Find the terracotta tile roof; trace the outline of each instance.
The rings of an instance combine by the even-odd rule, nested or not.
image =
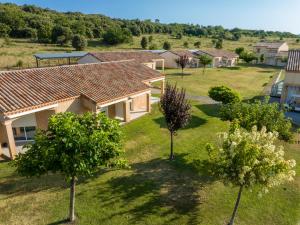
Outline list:
[[[253,46],[256,47],[264,47],[272,49],[277,49],[281,47],[282,45],[286,43],[287,42],[259,42]]]
[[[87,53],[93,56],[99,60],[103,62],[107,62],[125,60],[131,60],[133,59],[140,63],[146,63],[153,62],[153,60],[164,60],[160,56],[151,52],[147,51],[104,51],[100,52],[97,52]]]
[[[209,55],[213,57],[221,57],[232,58],[236,58],[239,56],[236,53],[224,50],[216,49],[210,49],[206,50],[200,50],[195,54],[199,54],[204,53]]]
[[[300,72],[300,50],[290,50],[288,56],[288,60],[286,69],[287,71],[296,72]]]
[[[184,56],[185,55],[192,58],[196,56],[191,52],[187,50],[172,50],[169,52],[171,52],[179,56]]]
[[[8,114],[31,109],[35,107],[41,107],[50,103],[53,104],[67,99],[74,98],[84,95],[90,98],[97,103],[105,103],[143,91],[147,90],[150,88],[144,81],[159,79],[165,77],[157,71],[156,71],[133,61],[130,61],[73,65],[54,67],[40,68],[0,72],[0,113]]]

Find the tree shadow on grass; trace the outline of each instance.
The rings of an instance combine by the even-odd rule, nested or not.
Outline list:
[[[165,159],[153,159],[149,161],[133,164],[132,167],[133,173],[126,176],[112,178],[108,181],[110,194],[108,198],[103,194],[103,190],[99,192],[99,197],[104,204],[104,207],[110,207],[113,202],[123,200],[119,210],[104,219],[108,221],[115,216],[130,215],[128,219],[130,220],[131,224],[142,220],[148,215],[157,215],[163,217],[167,220],[165,224],[169,224],[184,215],[189,217],[189,224],[199,224],[201,218],[198,218],[199,210],[201,210],[201,205],[205,200],[205,196],[201,196],[201,190],[203,186],[211,181],[208,177],[201,176],[194,172],[199,170],[196,161],[188,162],[186,159],[186,154],[176,155],[175,160],[171,162]],[[183,170],[180,168],[187,167]]]
[[[207,116],[220,118],[220,114],[219,113],[221,106],[221,104],[200,104],[195,106],[197,107],[197,108],[205,114],[207,115]]]
[[[199,126],[203,125],[208,122],[207,121],[206,119],[203,119],[197,116],[192,115],[192,117],[189,123],[186,127],[182,128],[183,130],[195,128]],[[167,128],[165,120],[165,119],[163,116],[158,118],[153,119],[156,123],[160,125],[160,128]]]
[[[35,177],[29,178],[19,176],[16,172],[13,172],[12,174],[6,177],[1,178],[0,187],[0,195],[8,196],[5,198],[9,198],[30,193],[34,193],[39,192],[44,190],[53,189],[53,191],[60,189],[63,189],[68,188],[68,184],[66,183],[64,178],[62,175],[58,174],[50,174],[39,177]]]
[[[176,73],[172,73],[167,75],[168,76],[177,76],[182,77],[183,76],[183,77],[187,76],[191,76],[193,74],[191,73],[184,73],[182,76],[182,73],[180,72]]]

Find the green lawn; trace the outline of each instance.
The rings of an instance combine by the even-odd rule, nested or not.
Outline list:
[[[269,67],[259,67],[253,66],[249,67],[245,66],[238,66],[240,67],[226,68],[207,68],[204,74],[202,68],[194,69],[185,69],[183,78],[180,69],[168,69],[165,71],[167,80],[171,83],[177,83],[177,87],[185,87],[188,94],[195,95],[207,96],[210,88],[214,86],[223,85],[230,87],[236,90],[245,98],[251,98],[258,95],[262,95],[262,93],[265,87],[270,81],[273,76],[277,76],[280,70]]]
[[[152,113],[130,123],[123,127],[126,138],[126,157],[132,166],[131,170],[102,171],[96,177],[80,181],[77,187],[76,206],[78,224],[127,225],[137,224],[146,225],[181,225],[185,224],[224,225],[231,214],[237,193],[237,188],[226,187],[222,184],[209,178],[199,167],[201,160],[206,159],[205,143],[215,141],[216,133],[228,130],[228,123],[220,120],[217,116],[217,105],[205,105],[194,101],[193,106],[193,117],[190,126],[178,133],[175,140],[175,147],[176,159],[173,163],[167,160],[169,152],[169,135],[165,128],[162,116],[158,109],[154,107]],[[69,190],[59,175],[54,175],[31,179],[21,178],[15,174],[14,169],[10,167],[8,163],[0,163],[0,224],[62,224],[68,214]],[[259,199],[255,189],[253,192],[245,191],[241,201],[236,222],[237,225],[297,225],[300,220],[300,178],[298,174],[296,181],[273,189],[270,193]],[[294,158],[299,162],[299,146],[286,144],[287,158]],[[300,166],[297,164],[297,173],[300,174]]]

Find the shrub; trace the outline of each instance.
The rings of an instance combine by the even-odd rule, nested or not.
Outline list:
[[[189,47],[189,44],[186,40],[183,45],[186,49],[187,48]]]
[[[172,49],[171,48],[171,44],[167,41],[165,41],[163,45],[163,49],[168,50]]]
[[[86,39],[82,36],[77,34],[76,36],[75,34],[72,40],[72,46],[78,51],[80,51],[84,50],[87,45],[87,43]]]
[[[211,98],[216,101],[221,102],[224,104],[234,103],[242,101],[241,100],[240,94],[235,91],[225,86],[219,86],[210,88],[208,93],[210,98]]]
[[[194,43],[194,45],[196,48],[200,48],[201,44],[201,43],[202,42],[198,41]]]
[[[263,101],[258,100],[253,103],[238,102],[231,104],[225,105],[221,107],[220,114],[222,120],[227,120],[232,121],[236,120],[240,126],[250,131],[254,125],[260,130],[264,125],[267,129],[267,131],[273,132],[275,131],[279,133],[279,138],[283,140],[288,141],[292,139],[292,134],[291,129],[292,125],[290,119],[285,118],[284,112],[280,108],[279,103],[268,103],[268,97]]]
[[[157,44],[154,43],[149,46],[149,50],[154,50],[158,49],[158,48]]]

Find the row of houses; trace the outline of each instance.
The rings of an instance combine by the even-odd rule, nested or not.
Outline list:
[[[103,52],[89,53],[82,57],[78,62],[81,63],[106,62],[107,61],[115,61],[127,59],[134,59],[139,62],[153,69],[162,68],[160,69],[169,68],[178,68],[178,63],[177,65],[176,60],[182,56],[187,56],[189,59],[189,63],[188,67],[192,68],[196,68],[201,66],[199,59],[198,59],[200,55],[206,55],[212,58],[212,63],[211,67],[226,67],[235,66],[238,60],[238,55],[232,52],[223,50],[212,49],[210,50],[169,50],[139,51]]]

